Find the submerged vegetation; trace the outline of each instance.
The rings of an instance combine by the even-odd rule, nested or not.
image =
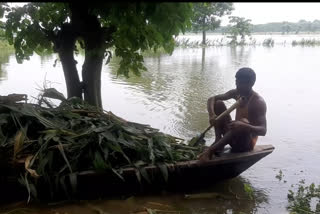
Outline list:
[[[298,46],[296,45],[305,46],[319,46],[320,44],[320,40],[312,39],[303,39],[305,38],[301,39],[300,41],[293,40],[292,42],[292,46]]]
[[[258,46],[260,45],[268,47],[273,47],[277,44],[278,45],[286,45],[287,41],[286,40],[280,43],[276,41],[272,38],[267,38],[260,42],[259,42],[254,38],[250,36],[251,37],[247,37],[247,39],[236,42],[233,40],[226,37],[219,38],[210,40],[211,39],[207,39],[205,45],[199,40],[192,40],[188,38],[180,38],[182,39],[177,38],[175,41],[175,45],[178,47],[189,48],[210,47],[215,46],[217,47],[222,46]],[[320,44],[320,40],[318,39],[307,39],[303,38],[300,40],[293,40],[291,43],[292,46],[319,46]]]
[[[143,167],[149,165],[157,165],[165,176],[168,173],[166,163],[196,159],[197,155],[203,149],[199,147],[190,147],[183,143],[181,139],[165,134],[147,125],[130,122],[118,117],[111,112],[107,112],[85,103],[77,98],[66,99],[54,89],[46,89],[39,98],[38,104],[22,103],[0,103],[0,161],[8,163],[24,163],[25,169],[25,174],[21,175],[20,182],[28,189],[29,195],[37,196],[37,188],[36,183],[38,178],[42,177],[50,190],[51,198],[59,191],[66,190],[66,178],[72,187],[76,189],[77,181],[77,173],[81,171],[92,170],[110,172],[122,179],[122,169],[128,167],[133,167],[138,170],[137,179],[143,178],[148,180],[148,175]],[[63,100],[59,106],[55,106],[46,97]]]
[[[292,214],[305,213],[320,213],[320,185],[318,185],[318,187],[313,183],[312,182],[309,186],[305,185],[305,181],[301,180],[297,186],[297,192],[292,191],[294,190],[289,190],[289,192],[287,196],[289,204],[287,208]]]
[[[320,30],[320,20],[308,21],[302,19],[297,22],[289,22],[285,21],[281,22],[274,22],[263,24],[251,24],[250,27],[250,31],[253,33],[271,33],[269,32],[276,33],[286,34],[313,33],[318,33]],[[222,33],[227,31],[228,30],[228,26],[222,26],[215,30],[215,32]]]
[[[320,185],[318,185],[318,187],[313,183],[309,184],[311,185],[306,185],[304,179],[301,179],[298,184],[292,184],[290,188],[294,188],[288,190],[287,198],[288,202],[286,209],[291,213],[289,214],[315,214],[320,213]],[[280,181],[287,183],[287,182],[288,181],[284,180],[283,181],[284,175],[281,169],[280,169],[278,173],[275,177],[276,178]]]

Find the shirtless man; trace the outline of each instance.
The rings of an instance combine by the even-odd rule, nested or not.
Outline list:
[[[255,92],[252,89],[256,79],[256,73],[250,68],[245,67],[238,70],[235,77],[236,79],[236,88],[229,91],[224,94],[217,95],[209,98],[207,103],[207,107],[209,115],[209,121],[211,125],[214,125],[216,138],[214,143],[204,152],[200,155],[199,160],[204,161],[210,160],[212,156],[215,153],[224,149],[224,146],[228,144],[232,147],[232,151],[239,152],[252,151],[255,145],[259,136],[263,136],[267,133],[266,120],[266,111],[267,109],[266,104],[263,98]],[[244,98],[240,105],[236,110],[236,116],[235,121],[232,121],[230,115],[228,115],[216,122],[214,120],[216,117],[227,109],[222,100],[236,99],[237,101],[240,97]]]

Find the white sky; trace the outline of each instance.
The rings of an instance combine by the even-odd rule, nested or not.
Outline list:
[[[281,21],[297,22],[302,19],[308,21],[312,21],[316,19],[320,20],[320,2],[304,3],[298,3],[300,2],[292,3],[288,2],[284,3],[251,3],[245,2],[247,3],[234,3],[234,9],[231,15],[236,16],[244,17],[247,19],[252,19],[251,24],[262,24],[272,22],[283,22]],[[228,17],[223,17],[221,25],[224,26],[228,24]]]
[[[257,3],[259,2],[253,3],[246,2],[244,3],[234,3],[234,9],[231,15],[236,16],[244,17],[247,19],[252,19],[251,24],[262,24],[272,22],[283,22],[281,21],[297,22],[301,19],[308,21],[312,21],[316,19],[320,20],[320,2],[314,2],[304,3],[296,2],[292,3],[288,2],[276,3]],[[222,24],[220,25],[224,26],[228,24],[228,20],[227,16],[222,18]],[[27,3],[11,3],[11,5],[17,6],[21,6]]]

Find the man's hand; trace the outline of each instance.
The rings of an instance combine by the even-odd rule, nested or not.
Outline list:
[[[230,130],[235,129],[241,131],[249,131],[250,127],[250,124],[242,121],[232,121],[232,122],[228,124]]]
[[[209,160],[210,160],[210,159],[212,155],[212,151],[211,153],[210,148],[207,149],[202,153],[198,156],[199,162],[200,164]]]

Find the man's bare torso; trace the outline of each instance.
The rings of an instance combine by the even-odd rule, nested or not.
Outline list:
[[[266,104],[263,98],[256,92],[252,91],[252,97],[249,97],[244,103],[243,102],[239,108],[247,108],[247,118],[250,124],[255,125],[259,125],[260,122],[257,119],[263,115],[260,114],[264,113],[259,110],[264,107]],[[236,99],[237,100],[240,96],[236,89],[235,88],[233,92],[234,94],[234,99]],[[236,117],[237,119],[237,114]]]

